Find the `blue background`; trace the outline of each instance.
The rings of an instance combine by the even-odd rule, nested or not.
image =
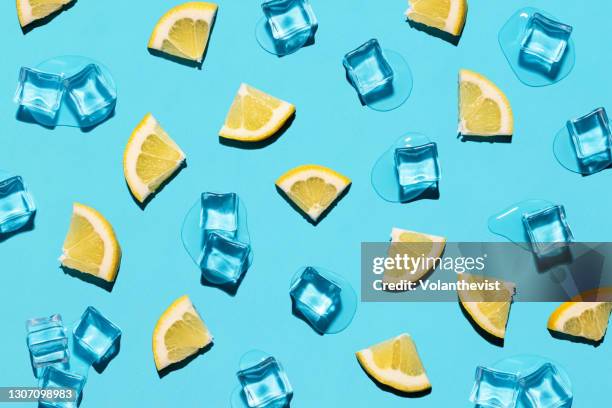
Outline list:
[[[406,1],[313,0],[320,25],[315,44],[285,58],[276,58],[259,48],[252,33],[260,12],[258,1],[222,1],[202,71],[150,55],[145,46],[158,17],[179,1],[80,1],[52,21],[24,35],[19,28],[13,1],[0,2],[0,24],[3,28],[3,60],[0,66],[0,167],[23,175],[39,206],[35,228],[0,243],[0,315],[2,324],[0,386],[34,386],[25,340],[25,319],[60,312],[68,322],[77,319],[87,305],[94,305],[124,330],[121,351],[101,376],[92,370],[84,391],[83,407],[139,406],[227,407],[240,355],[253,348],[269,351],[283,362],[295,390],[293,407],[449,407],[466,406],[476,366],[520,353],[536,353],[554,359],[566,368],[574,381],[575,407],[600,407],[609,402],[612,341],[595,347],[552,339],[545,324],[556,304],[516,304],[512,307],[505,346],[500,349],[481,338],[464,318],[458,304],[361,304],[352,325],[339,335],[319,336],[291,314],[288,287],[291,276],[302,264],[322,265],[344,275],[359,288],[360,241],[386,241],[393,226],[446,236],[450,240],[500,240],[486,229],[487,216],[521,199],[541,198],[564,204],[577,240],[606,241],[612,228],[610,170],[584,178],[563,169],[552,156],[552,137],[565,121],[603,105],[612,107],[610,80],[611,53],[602,51],[612,5],[604,0],[592,1],[586,6],[573,2],[543,1],[471,1],[467,24],[458,47],[411,28],[403,17]],[[102,61],[111,69],[120,90],[116,116],[87,134],[73,128],[48,129],[16,120],[12,98],[20,65],[33,66],[48,57],[77,53]],[[182,218],[202,191],[236,191],[247,205],[255,259],[235,298],[215,288],[200,286],[199,272],[183,248],[179,237]],[[497,43],[497,30],[519,6],[540,7],[573,26],[578,62],[569,77],[556,85],[540,89],[524,87],[512,73]],[[374,193],[369,181],[371,165],[405,131],[422,131],[438,144],[443,176],[440,199],[401,205],[384,202]],[[113,224],[125,254],[113,293],[64,274],[57,263],[74,200],[95,207]],[[152,112],[186,153],[188,166],[142,211],[131,198],[123,178],[122,153],[131,131],[146,112]],[[402,108],[384,114],[361,107],[352,88],[345,82],[342,55],[373,36],[386,47],[401,52],[410,63],[415,80],[412,96]],[[243,150],[219,144],[217,133],[241,81],[296,104],[298,114],[288,131],[275,143],[261,150]],[[507,95],[515,112],[515,134],[511,144],[463,143],[456,139],[457,107],[457,72],[465,67],[488,75]],[[409,401],[378,389],[360,369],[353,352],[403,332],[413,335],[433,386],[431,395]],[[151,335],[158,317],[175,298],[188,293],[215,337],[214,347],[182,369],[159,379],[151,354]],[[330,166],[353,179],[351,191],[317,227],[308,223],[275,192],[274,179],[293,166],[311,162]]]

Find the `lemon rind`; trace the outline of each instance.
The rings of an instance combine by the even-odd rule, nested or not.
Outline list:
[[[468,5],[466,0],[451,0],[450,3],[451,7],[448,15],[445,21],[445,27],[435,27],[456,37],[462,33],[466,22],[467,17]],[[414,11],[414,3],[423,0],[409,0],[408,2],[409,6],[404,15],[410,20],[419,23],[423,23],[419,17],[420,13]]]
[[[159,371],[177,362],[169,359],[164,344],[163,336],[166,332],[176,321],[181,320],[184,313],[188,312],[197,316],[203,321],[187,294],[175,300],[162,314],[159,318],[154,329],[152,340],[152,345],[154,360],[157,370]],[[213,341],[213,337],[205,324],[207,339],[206,343],[201,347],[205,347]]]
[[[103,215],[96,210],[88,206],[78,203],[73,203],[73,213],[87,219],[104,243],[104,256],[99,268],[99,273],[94,276],[109,282],[113,282],[116,278],[118,271],[122,254],[119,244],[112,226]],[[68,253],[68,249],[62,248],[62,254],[58,260],[65,266],[65,261],[69,260]],[[89,272],[82,271],[84,274]]]
[[[243,128],[231,128],[226,125],[227,119],[219,132],[219,136],[223,138],[245,142],[258,142],[269,138],[276,134],[279,130],[295,112],[295,105],[280,99],[274,98],[280,102],[280,107],[272,109],[273,115],[264,127],[255,130],[251,130]],[[243,83],[239,86],[238,95],[244,96],[249,94],[248,88],[254,88],[247,84]]]
[[[151,34],[147,47],[164,53],[162,48],[164,40],[168,38],[169,31],[176,22],[183,18],[188,18],[196,20],[201,20],[207,22],[210,30],[218,9],[218,5],[207,2],[188,2],[172,8],[165,13],[158,21]],[[193,61],[202,62],[203,54]],[[184,59],[191,59],[185,56]]]
[[[155,190],[150,190],[148,185],[141,181],[136,171],[136,167],[137,159],[141,151],[140,147],[145,139],[151,134],[156,134],[155,130],[159,123],[151,113],[147,113],[133,131],[127,143],[124,153],[123,163],[124,171],[124,175],[130,190],[136,199],[142,203],[152,194],[156,192]],[[179,168],[185,160],[186,155],[174,141],[170,137],[163,142],[170,143],[170,145],[180,156],[175,165],[165,174],[159,177],[165,180]]]
[[[467,69],[461,69],[459,75],[459,87],[463,81],[477,84],[483,93],[482,97],[494,100],[500,108],[501,115],[501,123],[502,127],[496,132],[478,132],[468,129],[464,120],[459,116],[458,132],[462,135],[469,136],[480,136],[484,137],[493,136],[512,136],[514,132],[514,118],[512,109],[509,100],[503,91],[492,81],[481,74]],[[462,102],[459,99],[459,104]]]

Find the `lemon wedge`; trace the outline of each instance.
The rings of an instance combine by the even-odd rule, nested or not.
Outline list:
[[[503,92],[492,82],[480,74],[464,69],[459,72],[459,132],[466,136],[513,136],[513,113],[509,101]]]
[[[409,7],[405,14],[408,19],[414,22],[420,23],[430,27],[433,27],[448,33],[454,36],[459,36],[465,25],[468,7],[466,0],[408,0]]]
[[[556,309],[551,315],[548,322],[548,329],[557,332],[597,342],[603,339],[607,329],[610,314],[612,310],[612,302],[565,302]]]
[[[391,235],[391,245],[389,246],[388,257],[394,258],[398,255],[402,256],[407,255],[411,258],[422,259],[422,261],[417,261],[407,264],[411,268],[401,269],[386,269],[383,278],[383,282],[392,282],[397,283],[403,281],[415,282],[420,280],[428,273],[433,270],[437,264],[427,260],[439,258],[442,254],[445,248],[446,238],[413,231],[405,230],[398,228],[392,228]]]
[[[416,346],[411,337],[407,334],[402,334],[394,338],[382,342],[360,351],[356,353],[357,358],[362,367],[368,374],[379,382],[399,391],[410,393],[425,391],[432,388],[417,351]]]
[[[502,339],[505,337],[506,330],[512,299],[515,293],[515,285],[509,282],[504,282],[494,278],[488,278],[484,276],[473,275],[464,273],[458,275],[458,280],[463,280],[469,283],[483,283],[487,281],[495,283],[499,281],[499,290],[490,291],[482,290],[458,290],[458,294],[461,304],[473,320],[481,329],[495,337]]]
[[[337,200],[347,187],[351,184],[351,180],[329,168],[318,165],[309,164],[296,167],[282,175],[276,182],[276,186],[284,192],[290,200],[298,206],[312,221],[316,222],[322,214]]]
[[[179,169],[185,160],[185,155],[178,146],[161,127],[156,119],[149,112],[133,131],[125,149],[123,162],[125,178],[132,193],[137,200],[142,203]]]
[[[255,88],[243,83],[241,84],[228,113],[224,124],[219,133],[220,137],[246,142],[255,142],[265,140],[276,134],[279,130],[295,112],[295,106],[289,103],[271,96]]]
[[[185,295],[179,298],[170,305],[164,312],[159,319],[155,327],[152,339],[152,343],[154,359],[157,370],[159,371],[173,364],[184,360],[208,345],[213,341],[213,338],[188,296]]]
[[[16,3],[18,19],[22,28],[37,20],[42,19],[56,12],[66,5],[72,2],[72,0],[17,0]]]
[[[203,57],[218,8],[217,4],[205,2],[188,2],[171,9],[163,15],[154,28],[147,47],[173,56],[201,63]]]
[[[92,208],[78,203],[74,203],[72,216],[69,229],[62,248],[62,254],[59,259],[63,266],[88,274],[95,276],[108,282],[114,282],[119,268],[121,257],[121,250],[111,225],[99,212]]]

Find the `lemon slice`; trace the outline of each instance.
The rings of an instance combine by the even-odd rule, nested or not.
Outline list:
[[[64,6],[72,2],[74,0],[17,0],[16,3],[18,17],[21,27],[24,27],[33,22],[44,18],[59,10]]]
[[[461,303],[475,323],[486,332],[500,339],[505,337],[506,330],[512,298],[515,293],[515,287],[513,283],[500,281],[498,279],[475,275],[465,274],[458,274],[458,280],[463,280],[469,283],[499,282],[499,290],[490,291],[484,290],[458,290],[458,295]]]
[[[296,204],[310,219],[316,222],[324,211],[331,206],[351,183],[351,180],[329,168],[323,166],[310,164],[299,166],[283,174],[276,182],[276,186],[284,192],[292,202]]]
[[[295,106],[287,102],[278,99],[248,85],[243,83],[240,87],[235,97],[228,113],[224,124],[219,133],[220,137],[246,142],[254,142],[264,140],[274,135],[287,121],[295,113]]]
[[[548,329],[557,332],[598,342],[604,337],[607,329],[610,314],[612,310],[612,302],[565,302],[556,309],[551,315],[548,322]]]
[[[70,226],[62,248],[62,254],[59,259],[63,266],[88,274],[95,276],[108,282],[113,282],[118,272],[121,258],[121,250],[111,225],[99,212],[92,208],[78,203],[74,203]]]
[[[462,135],[471,136],[513,136],[513,113],[509,102],[504,93],[490,80],[475,72],[463,69],[459,74],[459,131]]]
[[[138,201],[142,203],[179,169],[185,160],[185,155],[179,147],[162,128],[152,114],[148,113],[133,131],[125,149],[123,163],[125,177],[131,192]]]
[[[216,4],[205,2],[188,2],[171,9],[163,15],[154,28],[148,43],[148,48],[191,61],[201,62],[209,39],[210,31],[214,21],[218,7]]]
[[[402,334],[394,338],[382,342],[360,351],[356,353],[357,359],[365,371],[371,376],[379,382],[399,391],[413,393],[428,390],[431,386],[417,351],[416,346],[411,337],[407,334]]]
[[[466,0],[408,0],[409,7],[405,14],[408,19],[414,22],[420,23],[430,27],[433,27],[448,33],[454,36],[459,36],[461,33],[465,24],[468,6]]]
[[[182,361],[195,354],[201,349],[210,344],[214,339],[187,295],[179,298],[169,306],[159,319],[155,327],[152,339],[153,354],[156,367],[158,371],[162,370],[172,364]]]
[[[435,267],[437,263],[426,261],[429,259],[435,259],[440,257],[445,248],[446,238],[397,228],[392,228],[391,235],[391,244],[387,255],[391,258],[395,258],[398,254],[402,256],[407,255],[411,258],[419,259],[420,257],[423,261],[417,261],[407,264],[411,268],[401,269],[386,269],[383,277],[384,282],[392,282],[396,283],[404,280],[414,282],[418,281]]]

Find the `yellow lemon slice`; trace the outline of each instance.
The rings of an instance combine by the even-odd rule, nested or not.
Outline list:
[[[480,74],[464,69],[459,72],[459,131],[462,135],[471,136],[513,136],[513,113],[509,101],[503,92],[492,82]]]
[[[324,211],[328,209],[338,198],[351,183],[351,180],[329,168],[323,166],[310,164],[297,167],[283,174],[276,182],[276,186],[284,192],[290,200],[294,203],[312,220],[316,222]]]
[[[72,2],[72,0],[17,0],[16,3],[18,17],[21,27],[24,27],[33,22],[39,20],[48,16],[59,10],[64,6]]]
[[[209,39],[210,31],[214,21],[218,7],[216,4],[205,2],[188,2],[171,9],[163,15],[154,28],[148,43],[148,48],[191,61],[201,62]]]
[[[409,268],[403,269],[386,269],[384,275],[384,282],[399,282],[404,280],[408,281],[415,282],[421,279],[435,267],[437,263],[428,261],[438,259],[442,254],[445,248],[446,238],[398,228],[392,228],[391,235],[391,243],[388,253],[388,257],[395,258],[397,254],[402,257],[405,255],[416,261],[408,263]]]
[[[133,131],[125,149],[123,162],[125,178],[132,193],[137,200],[142,203],[153,193],[180,168],[185,160],[185,155],[179,147],[162,128],[154,117],[149,112]]]
[[[243,83],[240,87],[235,97],[228,113],[224,124],[219,133],[220,137],[246,142],[255,142],[264,140],[276,134],[279,130],[295,112],[295,106],[289,103],[271,96],[255,88]]]
[[[63,266],[88,274],[95,276],[108,282],[113,282],[118,272],[121,258],[121,250],[111,225],[99,212],[92,208],[78,203],[74,203],[72,216],[69,229],[62,248],[62,254],[59,259]]]
[[[213,341],[213,338],[188,296],[182,296],[172,303],[160,317],[155,327],[152,339],[153,354],[156,367],[158,371],[162,370],[172,364],[182,361],[208,345]]]
[[[466,21],[468,6],[466,0],[408,0],[409,7],[405,14],[409,20],[442,30],[454,36],[460,36]]]
[[[356,353],[357,359],[365,371],[371,376],[379,382],[399,391],[410,393],[424,391],[430,389],[431,385],[425,371],[417,351],[416,346],[411,337],[407,334],[402,334],[394,338],[382,342],[360,351]]]
[[[458,290],[458,294],[461,304],[476,324],[485,331],[495,337],[502,339],[505,337],[506,330],[512,299],[515,293],[515,288],[513,283],[500,281],[494,278],[488,278],[484,276],[472,275],[464,273],[458,275],[458,280],[463,280],[469,283],[478,283],[482,284],[488,281],[494,283],[499,281],[499,290]]]
[[[597,342],[603,339],[607,329],[610,314],[612,310],[612,302],[565,302],[556,309],[551,315],[548,322],[548,329],[557,332],[586,339]]]

